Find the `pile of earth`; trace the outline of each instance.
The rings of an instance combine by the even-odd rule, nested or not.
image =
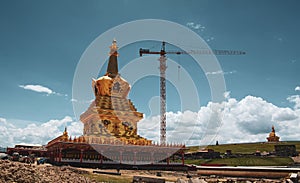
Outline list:
[[[14,182],[21,183],[53,183],[51,182],[60,183],[92,183],[97,181],[95,181],[83,176],[83,174],[87,174],[87,171],[79,170],[75,168],[64,166],[60,167],[43,165],[43,166],[34,165],[26,164],[18,162],[14,162],[7,160],[0,160],[0,183],[10,183]]]

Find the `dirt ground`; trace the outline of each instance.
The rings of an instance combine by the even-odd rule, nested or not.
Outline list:
[[[293,157],[291,158],[295,161],[293,162],[300,163],[300,154],[299,156]]]
[[[187,183],[194,183],[202,182],[200,183],[213,182],[255,182],[281,182],[282,180],[253,179],[233,178],[227,178],[217,177],[212,175],[207,177],[199,177],[196,172],[182,172],[168,171],[146,170],[120,170],[121,175],[93,174],[93,171],[96,170],[103,172],[108,172],[117,173],[117,170],[113,169],[102,169],[76,168],[68,166],[63,166],[59,167],[48,164],[39,165],[33,164],[32,165],[23,163],[6,160],[0,160],[0,183],[94,183],[98,182],[125,183],[132,182],[134,176],[139,176],[165,179],[166,183],[170,182]],[[191,178],[187,178],[189,174]]]
[[[197,177],[197,172],[188,172],[190,173],[184,172],[168,171],[150,170],[121,170],[118,172],[120,172],[122,177],[125,178],[132,180],[133,177],[136,176],[142,176],[154,178],[161,178],[166,180],[167,181],[172,182],[176,182],[178,179],[186,181],[190,180],[187,177],[188,174],[194,177]],[[94,171],[92,170],[97,170],[103,172],[111,172],[116,173],[117,171],[116,169],[95,169],[82,168],[78,168],[78,169],[92,173]],[[159,176],[156,174],[160,174]]]
[[[0,183],[10,183],[14,182],[21,183],[53,183],[51,182],[62,183],[70,182],[79,183],[86,183],[95,182],[86,177],[82,175],[88,172],[70,167],[63,166],[59,167],[48,165],[40,165],[28,164],[6,160],[0,160]]]
[[[180,172],[164,171],[164,172],[157,171],[135,170],[120,170],[121,176],[113,176],[101,174],[93,174],[93,170],[98,170],[104,172],[112,172],[116,173],[118,171],[114,169],[108,170],[104,170],[84,168],[77,168],[66,166],[59,167],[48,164],[43,164],[39,165],[33,164],[28,164],[6,160],[0,160],[0,183],[10,183],[15,182],[20,183],[31,183],[35,182],[40,183],[53,183],[51,182],[59,183],[63,183],[67,182],[74,183],[87,183],[100,182],[95,178],[100,178],[101,182],[109,182],[109,179],[121,180],[124,179],[132,181],[134,176],[143,176],[155,178],[161,178],[167,181],[175,182],[179,179],[177,178],[188,181],[186,172]],[[157,175],[158,172],[162,175],[158,176]],[[86,176],[89,174],[95,176]]]

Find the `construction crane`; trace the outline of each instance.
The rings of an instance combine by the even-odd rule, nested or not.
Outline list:
[[[159,66],[160,72],[160,144],[162,145],[166,145],[166,77],[165,73],[167,68],[166,61],[166,54],[178,54],[176,55],[185,54],[204,54],[225,55],[242,55],[247,54],[243,51],[235,50],[211,50],[207,49],[186,51],[166,51],[165,48],[166,43],[163,40],[162,45],[162,47],[160,51],[150,51],[150,49],[144,49],[140,48],[139,52],[140,56],[143,56],[143,54],[156,54],[160,55],[159,62],[160,60],[160,68]]]

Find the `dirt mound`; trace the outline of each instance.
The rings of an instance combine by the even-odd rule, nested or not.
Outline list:
[[[12,182],[21,183],[53,183],[51,182],[60,183],[91,183],[95,181],[89,179],[80,174],[85,174],[89,172],[76,169],[76,168],[64,166],[60,167],[52,166],[47,166],[43,165],[43,166],[32,165],[16,162],[12,162],[8,160],[0,160],[0,183],[8,183]]]

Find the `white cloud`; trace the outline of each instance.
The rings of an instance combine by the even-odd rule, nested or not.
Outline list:
[[[300,95],[293,95],[289,97],[286,99],[290,102],[295,103],[294,109],[300,109]]]
[[[88,104],[92,103],[95,99],[85,100],[80,100],[72,98],[71,100],[70,98],[70,102],[78,103],[83,104]]]
[[[230,91],[226,91],[225,93],[224,91],[224,97],[225,99],[229,99],[230,98],[230,94],[231,92]]]
[[[203,106],[198,112],[187,111],[174,113],[170,112],[167,113],[167,138],[168,142],[184,142],[190,145],[203,145],[209,143],[213,143],[217,140],[221,143],[228,143],[251,142],[266,141],[266,138],[270,132],[272,125],[274,125],[277,133],[281,138],[281,140],[300,140],[300,135],[297,130],[300,128],[300,110],[288,108],[282,108],[274,105],[266,101],[259,97],[247,96],[239,101],[228,96],[228,101],[219,104],[213,103],[208,103],[207,106]],[[158,141],[159,139],[159,115],[142,120],[139,124],[139,134],[153,140]]]
[[[223,71],[221,70],[217,70],[219,71],[207,72],[204,74],[209,75],[223,74]]]
[[[251,142],[266,141],[266,138],[271,130],[273,124],[276,130],[276,134],[280,136],[282,140],[300,140],[300,134],[298,133],[300,126],[300,98],[298,95],[289,97],[288,101],[295,103],[294,109],[279,107],[259,97],[251,96],[247,96],[240,100],[231,98],[228,91],[227,100],[222,103],[209,103],[205,106],[202,106],[198,112],[189,111],[179,112],[167,112],[167,138],[168,142],[184,143],[188,145],[195,145],[214,144],[217,139],[221,143],[230,143]],[[36,123],[29,123],[23,128],[17,127],[4,118],[0,118],[0,146],[12,146],[20,143],[41,144],[45,144],[52,139],[62,134],[65,125],[67,125],[69,134],[73,137],[81,135],[83,131],[83,126],[81,122],[77,122],[67,115],[65,118],[53,120],[40,124]],[[138,123],[139,135],[158,142],[159,140],[159,128],[160,130],[159,115],[144,119]]]
[[[187,27],[191,28],[191,29],[203,31],[205,30],[205,26],[203,26],[200,24],[198,24],[193,22],[189,22],[185,25],[187,25]]]
[[[211,35],[207,34],[207,32],[205,32],[206,29],[207,28],[199,23],[191,22],[187,22],[186,25],[187,27],[196,32],[199,34],[201,34],[201,36],[206,42],[210,42],[215,40],[215,37]]]
[[[63,96],[67,97],[68,96],[67,94],[63,94],[56,92],[55,92],[49,88],[44,86],[38,85],[19,85],[19,87],[24,89],[29,90],[40,93],[46,93],[47,95],[48,96],[52,94],[55,95],[59,96]]]
[[[300,86],[297,86],[295,89],[295,91],[300,91]]]
[[[209,75],[214,75],[221,74],[225,75],[229,74],[233,74],[237,72],[238,71],[232,70],[234,71],[225,72],[221,70],[217,70],[219,71],[208,72],[204,73],[208,76]]]
[[[78,136],[82,134],[83,128],[82,123],[80,122],[73,121],[71,117],[67,116],[62,119],[51,120],[47,122],[40,124],[32,123],[28,124],[25,128],[16,127],[12,125],[9,121],[3,118],[0,119],[0,146],[13,146],[16,144],[22,144],[20,143],[29,144],[47,144],[51,140],[61,135],[63,131],[65,126],[67,126],[69,134],[73,136]]]
[[[234,71],[224,72],[225,76],[227,74],[233,74],[237,72],[236,70],[232,70]]]
[[[73,98],[69,101],[74,102],[78,102],[78,100]]]
[[[77,122],[74,121],[73,123],[72,121],[70,125],[68,125],[67,130],[69,135],[73,137],[76,136],[78,137],[79,136],[83,134],[83,123],[79,121],[80,122],[75,121]]]
[[[274,113],[272,117],[272,120],[275,121],[289,121],[297,119],[299,116],[298,117],[297,112],[292,110],[293,109],[287,108],[279,108],[278,110],[277,108],[277,113]]]
[[[46,87],[39,85],[20,85],[18,86],[24,89],[33,91],[41,93],[53,94],[53,91],[50,89]]]
[[[6,125],[7,125],[7,120],[5,118],[1,118],[0,116],[0,125],[2,123]]]
[[[211,36],[212,37],[206,38],[207,43],[208,42],[213,41],[215,38]]]

